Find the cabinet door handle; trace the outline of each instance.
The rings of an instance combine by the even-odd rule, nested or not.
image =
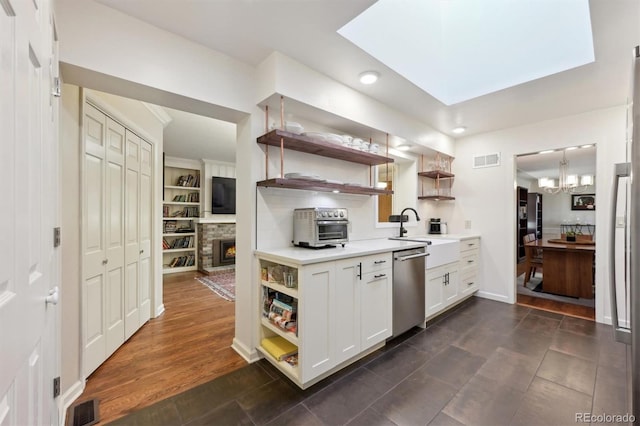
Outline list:
[[[144,253],[144,250],[140,250],[139,253],[142,254]]]
[[[378,261],[374,261],[374,264],[381,264],[386,263],[386,260],[382,260]]]
[[[475,261],[472,260],[468,260],[467,263],[472,263]]]
[[[374,275],[375,280],[376,279],[381,278],[386,276],[386,274],[380,274],[378,275]]]
[[[103,265],[106,265],[108,263],[108,259],[104,259],[102,262]]]
[[[470,286],[474,284],[474,282],[470,282],[466,285]]]
[[[357,276],[361,281],[362,279],[362,264],[361,262],[357,265],[358,269],[358,273]]]

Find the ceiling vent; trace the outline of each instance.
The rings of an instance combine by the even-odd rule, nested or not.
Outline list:
[[[492,154],[478,155],[474,155],[473,160],[473,168],[481,168],[499,166],[500,164],[500,153],[490,153]]]

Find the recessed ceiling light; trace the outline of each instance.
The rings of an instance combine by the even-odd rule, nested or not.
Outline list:
[[[569,147],[564,150],[568,151],[578,149],[578,147],[574,147],[576,146],[572,147]]]
[[[464,133],[466,131],[466,127],[462,126],[460,126],[453,129],[452,130],[453,133],[458,134]]]
[[[397,146],[396,145],[396,149],[400,150],[401,151],[407,151],[413,146],[409,144],[401,144]]]
[[[375,71],[366,71],[360,74],[360,82],[367,85],[375,83],[378,79],[379,77],[379,73]]]
[[[590,148],[594,146],[593,144],[586,144],[588,145],[583,145],[579,147],[581,148]]]
[[[555,150],[551,149],[553,150],[550,150],[540,151],[539,154],[547,154],[555,152]]]

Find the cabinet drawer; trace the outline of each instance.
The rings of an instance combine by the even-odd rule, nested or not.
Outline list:
[[[478,250],[469,250],[461,252],[460,264],[460,268],[463,269],[469,268],[473,268],[477,267],[479,254]]]
[[[372,272],[380,271],[380,270],[392,267],[392,253],[388,252],[374,255],[364,256],[360,258],[362,262],[362,274],[366,274]]]
[[[474,269],[470,271],[464,271],[461,276],[459,287],[459,292],[461,295],[465,295],[478,289],[477,277],[477,273],[474,267]]]
[[[478,238],[475,238],[471,239],[460,241],[460,249],[461,253],[476,249],[479,249],[480,245],[480,239]]]

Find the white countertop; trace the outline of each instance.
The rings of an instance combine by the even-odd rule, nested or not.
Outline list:
[[[455,239],[461,241],[475,238],[479,238],[482,236],[478,233],[458,233],[454,234],[452,233],[450,234],[432,234],[422,235],[425,237],[436,239]]]
[[[255,254],[263,259],[297,265],[305,265],[348,258],[420,247],[426,246],[425,242],[404,241],[392,240],[385,238],[378,238],[378,239],[351,241],[346,243],[345,247],[338,246],[333,248],[311,249],[291,246],[284,248],[265,250],[256,250]],[[465,240],[473,238],[479,238],[480,234],[443,234],[439,235],[423,235],[418,237],[427,237],[431,239],[444,239]]]
[[[256,249],[255,254],[260,257],[272,261],[290,263],[298,265],[304,265],[361,256],[427,246],[426,243],[405,241],[400,241],[385,239],[373,239],[367,240],[353,241],[346,243],[345,247],[338,246],[333,248],[311,249],[291,246],[285,248],[268,250],[264,251]]]

